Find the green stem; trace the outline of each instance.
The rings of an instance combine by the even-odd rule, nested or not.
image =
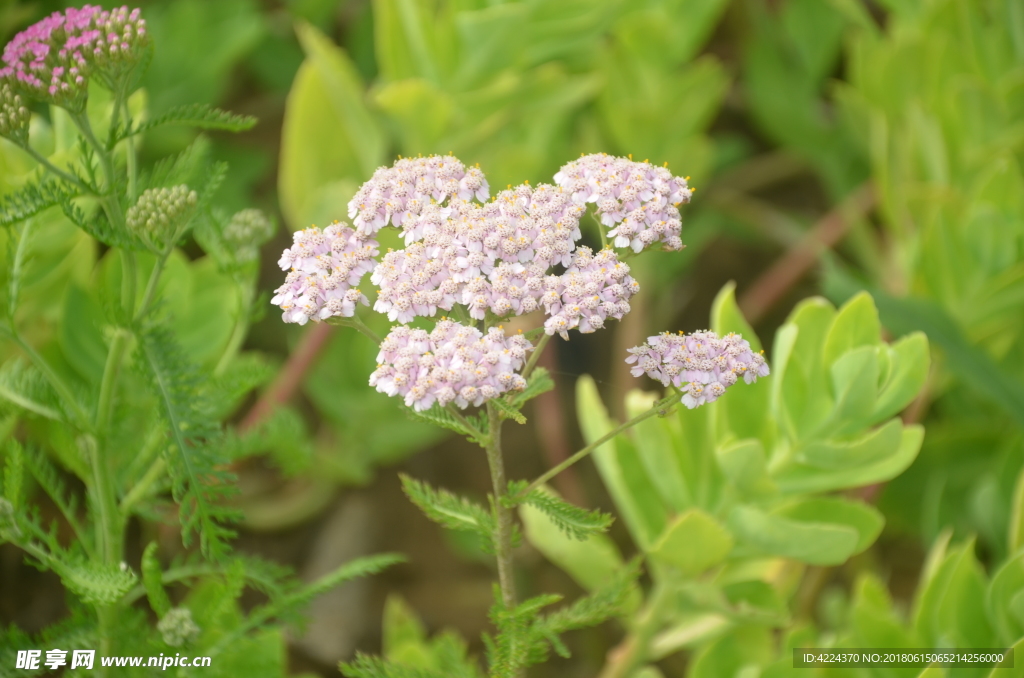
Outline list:
[[[102,561],[109,566],[116,566],[121,562],[123,546],[122,541],[122,528],[108,462],[101,454],[96,439],[91,436],[86,436],[87,455],[92,471],[91,488],[95,494],[94,500],[100,515],[100,520],[96,526],[98,550],[102,556]]]
[[[104,435],[109,425],[112,413],[114,396],[121,365],[126,351],[126,344],[131,335],[125,328],[119,328],[114,331],[107,357],[100,387],[99,396],[96,413],[95,429],[100,435]]]
[[[141,501],[148,497],[150,489],[163,475],[166,469],[166,463],[163,457],[158,457],[153,463],[141,479],[137,482],[120,502],[119,509],[122,515],[128,516],[131,510]]]
[[[512,509],[508,508],[505,501],[507,486],[501,446],[500,426],[502,422],[497,409],[491,403],[487,403],[488,425],[488,438],[486,449],[494,493],[493,507],[496,525],[494,538],[500,588],[505,609],[513,609],[516,605],[516,596],[513,567],[512,546],[512,532],[513,524]]]
[[[133,136],[128,136],[125,141],[126,145],[126,159],[128,179],[128,204],[134,204],[137,198],[137,161]],[[132,122],[126,101],[123,105],[126,126],[130,127]]]
[[[672,406],[682,398],[682,393],[677,393],[658,402],[651,408],[627,421],[575,453],[567,459],[546,472],[533,481],[522,491],[517,495],[517,499],[523,498],[531,492],[547,482],[564,470],[587,456],[596,449],[626,430],[645,420],[661,413],[667,408]]]
[[[544,334],[538,342],[533,351],[522,373],[522,377],[526,379],[528,378],[538,362],[548,342],[549,342],[553,335]]]
[[[90,195],[95,195],[94,190],[83,182],[78,178],[71,174],[58,168],[47,159],[26,143],[19,146],[34,159],[46,169],[50,172],[58,176],[65,181],[73,185],[81,191]]]
[[[122,306],[128,318],[133,318],[136,298],[137,259],[133,251],[125,249],[121,249],[122,271],[122,284],[121,288],[122,300]]]
[[[143,297],[142,301],[133,318],[136,321],[144,316],[155,296],[159,280],[165,266],[171,250],[169,249],[159,255],[151,272]]]
[[[333,320],[330,324],[334,324],[342,326],[352,327],[369,338],[375,343],[379,345],[384,340],[365,324],[358,315],[354,315],[350,318],[338,318]]]
[[[214,370],[214,376],[221,376],[240,349],[249,329],[249,319],[251,315],[251,310],[253,295],[253,286],[237,280],[239,292],[239,305],[237,318],[231,335],[223,353]]]

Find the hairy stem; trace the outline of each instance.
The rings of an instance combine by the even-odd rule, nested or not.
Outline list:
[[[677,393],[658,402],[651,408],[620,425],[597,440],[583,448],[561,463],[546,472],[530,483],[524,490],[519,493],[518,498],[522,498],[550,480],[566,469],[587,456],[596,449],[626,430],[645,420],[661,413],[682,399],[682,393]]]
[[[507,485],[501,446],[500,428],[502,423],[498,412],[491,403],[487,403],[488,425],[488,442],[486,449],[494,493],[493,509],[495,513],[496,528],[494,537],[500,587],[504,606],[508,609],[516,607],[516,597],[513,566],[512,545],[512,532],[513,524],[512,509],[505,506],[504,498],[507,491]]]
[[[549,342],[553,335],[544,334],[536,345],[527,363],[522,372],[522,378],[527,379],[537,364],[548,342]]]

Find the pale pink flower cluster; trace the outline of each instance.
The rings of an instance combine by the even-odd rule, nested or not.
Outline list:
[[[604,327],[607,317],[621,319],[630,309],[629,300],[639,289],[639,285],[629,274],[629,265],[619,261],[615,253],[609,249],[602,250],[595,255],[588,247],[579,247],[567,271],[560,276],[548,276],[545,280],[545,289],[540,299],[549,317],[545,323],[545,332],[550,335],[557,333],[567,340],[567,330],[576,328],[582,333],[589,333]]]
[[[625,361],[630,364],[637,363],[630,371],[636,377],[646,374],[667,386],[680,387],[685,394],[681,402],[691,409],[706,403],[713,402],[742,377],[746,383],[754,383],[758,377],[768,376],[770,370],[762,354],[753,352],[747,341],[735,333],[730,333],[721,338],[713,331],[699,331],[691,334],[676,334],[666,333],[650,337],[644,345],[629,349],[630,356]]]
[[[403,397],[406,405],[422,412],[436,404],[443,406],[454,404],[461,408],[477,406],[504,393],[525,388],[526,380],[517,373],[524,365],[527,352],[534,348],[522,334],[505,337],[502,327],[493,327],[485,334],[479,330],[443,318],[431,332],[402,325],[393,328],[381,344],[377,369],[370,375],[370,384],[384,394]]]
[[[293,246],[285,250],[278,263],[283,270],[290,270],[283,285],[277,289],[271,303],[283,308],[283,321],[303,325],[310,319],[321,320],[331,317],[353,317],[357,302],[368,306],[368,299],[356,286],[365,274],[373,269],[379,245],[370,235],[337,222],[322,230],[314,227],[296,232],[293,237]]]
[[[686,179],[674,177],[668,169],[605,154],[594,154],[582,157],[565,165],[554,177],[555,183],[570,192],[574,201],[596,204],[602,225],[614,227],[607,233],[616,247],[631,247],[635,253],[659,241],[665,250],[680,250],[684,246],[680,237],[681,221],[678,205],[689,201],[693,191],[688,187]]]
[[[31,96],[75,109],[83,107],[87,92],[86,81],[94,70],[119,72],[104,73],[107,81],[141,61],[144,48],[149,40],[145,23],[138,9],[119,8],[107,11],[97,6],[85,5],[81,9],[69,8],[62,13],[56,12],[17,34],[4,48],[0,78],[10,82]]]
[[[494,200],[481,206],[460,200],[453,201],[449,206],[429,205],[417,217],[403,222],[407,248],[387,253],[370,280],[381,288],[374,309],[387,314],[392,321],[407,322],[418,316],[433,316],[439,308],[449,312],[456,303],[465,305],[473,319],[484,319],[488,310],[498,318],[528,313],[538,308],[546,273],[552,265],[570,265],[575,242],[581,237],[578,224],[585,208],[570,201],[564,192],[554,187],[522,185],[499,193]]]
[[[401,227],[421,214],[423,210],[433,203],[442,203],[453,198],[487,200],[490,189],[483,174],[477,167],[466,168],[462,162],[451,156],[430,156],[426,158],[410,158],[398,160],[393,167],[382,167],[377,169],[371,179],[363,184],[350,202],[348,214],[357,230],[372,234],[388,224]]]

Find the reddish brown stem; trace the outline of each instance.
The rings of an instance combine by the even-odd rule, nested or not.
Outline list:
[[[308,329],[270,386],[261,396],[239,425],[239,430],[244,431],[257,425],[265,419],[277,406],[290,400],[299,388],[305,375],[316,361],[335,328],[325,323],[318,323]]]
[[[784,297],[787,292],[813,267],[822,251],[834,247],[843,237],[855,221],[863,216],[874,207],[876,198],[874,188],[866,182],[856,189],[836,207],[821,218],[800,242],[780,258],[752,284],[740,298],[739,305],[749,323],[755,324]]]
[[[555,382],[555,388],[537,397],[533,408],[541,449],[548,467],[554,467],[566,460],[572,452],[565,427],[565,419],[560,396],[557,375],[557,357],[553,345],[539,357],[538,364],[548,370]],[[559,493],[568,501],[577,505],[586,505],[586,499],[579,477],[574,468],[568,468],[553,480]]]

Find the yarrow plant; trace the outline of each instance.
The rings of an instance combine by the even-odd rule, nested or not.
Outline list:
[[[519,602],[515,591],[512,550],[518,535],[511,512],[520,503],[537,507],[577,539],[607,528],[610,517],[578,508],[550,495],[541,485],[613,436],[681,401],[690,409],[714,401],[742,377],[748,383],[768,374],[766,361],[735,333],[721,338],[710,332],[652,337],[647,345],[630,350],[634,376],[652,375],[673,391],[665,399],[530,483],[506,482],[500,430],[504,418],[523,423],[522,405],[554,384],[536,361],[552,336],[568,340],[571,332],[592,333],[625,316],[639,287],[624,259],[649,249],[682,250],[680,205],[689,201],[693,192],[686,180],[649,163],[595,153],[564,165],[550,184],[509,186],[490,199],[485,174],[451,156],[407,158],[377,170],[348,203],[351,222],[300,230],[278,263],[288,274],[271,301],[281,308],[285,323],[329,322],[354,327],[379,344],[378,365],[369,378],[370,385],[386,395],[402,398],[411,415],[459,432],[486,449],[494,487],[490,510],[408,478],[402,478],[407,494],[432,519],[449,528],[475,531],[496,557],[500,592],[493,615],[499,633],[487,639],[492,676],[520,676],[528,665],[541,660],[550,646],[565,651],[557,637],[562,631],[596,623],[616,613],[629,592],[637,571],[561,611],[544,617],[538,610],[558,597]],[[362,656],[342,670],[355,677],[392,675],[383,660]],[[371,305],[395,324],[382,340],[357,316],[358,307]],[[583,244],[580,222],[594,204],[603,248],[596,252]],[[377,235],[384,227],[396,227],[404,247],[381,253]],[[504,329],[518,315],[529,328],[510,334]],[[364,294],[366,274],[375,291]],[[431,328],[422,326],[426,318],[438,318]]]
[[[254,315],[259,247],[273,236],[274,223],[258,209],[226,214],[214,205],[214,196],[228,168],[209,159],[209,143],[201,136],[181,153],[143,169],[136,151],[137,140],[151,130],[171,124],[242,132],[256,121],[203,106],[185,106],[149,119],[144,110],[145,97],[133,96],[154,47],[139,9],[88,6],[54,13],[17,34],[4,50],[0,70],[0,134],[12,143],[0,145],[5,169],[34,161],[31,174],[11,182],[23,188],[4,197],[0,221],[9,234],[0,348],[7,358],[0,370],[0,397],[4,402],[3,478],[0,484],[0,541],[17,545],[37,567],[57,573],[70,597],[70,617],[34,639],[14,627],[0,630],[0,674],[14,667],[33,669],[24,653],[35,646],[97,651],[96,673],[110,674],[102,658],[123,655],[210,656],[223,675],[242,675],[256,663],[262,675],[285,675],[285,641],[281,622],[316,595],[351,578],[374,572],[398,560],[390,554],[352,561],[308,586],[277,565],[230,554],[231,523],[238,516],[224,501],[235,488],[230,462],[289,441],[291,451],[308,444],[301,427],[283,409],[248,430],[232,430],[221,423],[250,391],[272,376],[260,357],[240,350]],[[129,524],[175,521],[175,506],[185,548],[198,541],[196,552],[165,567],[154,541],[136,561],[125,544]],[[197,305],[197,297],[180,298],[198,276],[223,294],[202,290],[204,303],[220,303],[219,312],[192,324],[173,321],[172,310]],[[78,131],[78,145],[47,157],[34,131],[48,126],[47,119]],[[184,338],[197,326],[223,341],[206,342],[202,358],[183,348]],[[266,604],[245,615],[237,601],[248,585],[268,596]],[[45,493],[62,518],[45,526],[30,487]],[[193,264],[176,248],[191,235],[208,255]],[[39,263],[40,253],[64,248],[73,266]],[[60,298],[38,292],[38,279],[57,278]],[[173,601],[166,585],[181,583],[193,591]],[[81,359],[84,341],[100,365]],[[95,266],[73,280],[63,271]],[[77,491],[67,489],[64,476],[74,474]],[[49,116],[33,119],[35,111],[48,106]],[[337,315],[352,314],[341,299]],[[109,105],[87,106],[94,96]]]

